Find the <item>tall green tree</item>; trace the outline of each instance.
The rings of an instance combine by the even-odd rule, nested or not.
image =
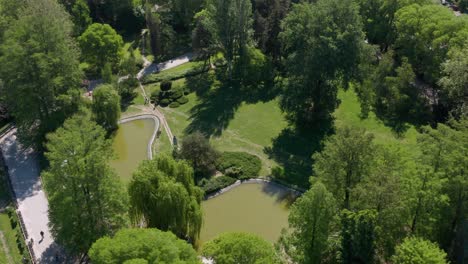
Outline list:
[[[216,163],[220,156],[219,152],[214,149],[211,145],[209,141],[204,135],[199,132],[194,133],[189,135],[184,138],[183,139],[180,151],[180,158],[184,159],[190,162],[194,169],[195,175],[198,177],[209,177],[215,172],[216,168]]]
[[[456,116],[468,115],[468,73],[466,70],[468,67],[468,41],[463,48],[455,47],[449,51],[448,59],[442,64],[442,73],[443,75],[439,82],[441,86],[442,97],[447,108],[450,111]]]
[[[342,260],[344,264],[363,263],[374,263],[376,251],[376,223],[377,213],[373,210],[364,210],[355,212],[349,211],[345,209],[341,214],[342,229],[341,234],[342,240],[341,245],[342,243]]]
[[[213,35],[217,44],[221,49],[227,62],[227,69],[229,77],[232,77],[234,63],[240,58],[244,56],[246,48],[252,43],[252,36],[253,32],[252,25],[253,21],[252,16],[252,5],[250,0],[207,0],[206,4],[206,8],[209,18],[212,22],[214,32]]]
[[[404,176],[408,175],[410,166],[408,154],[396,146],[378,146],[372,158],[372,163],[370,173],[353,191],[354,197],[357,197],[356,207],[360,210],[373,210],[377,212],[376,227],[376,246],[379,253],[385,258],[390,257],[394,252],[395,244],[403,238],[407,234],[406,230],[408,222],[408,218],[402,190]]]
[[[105,139],[106,131],[91,120],[88,113],[80,113],[66,120],[63,126],[47,136],[48,142],[46,156],[50,166],[42,175],[43,182],[48,195],[50,227],[53,235],[58,242],[71,252],[77,254],[86,254],[94,241],[105,235],[112,235],[117,230],[127,225],[128,221],[128,197],[124,187],[115,172],[107,165],[112,156],[112,147],[111,142]]]
[[[312,158],[315,162],[313,168],[314,172],[314,176],[323,181],[327,188],[332,192],[339,203],[340,208],[348,209],[353,208],[356,198],[352,197],[353,189],[369,175],[375,148],[373,141],[373,135],[368,133],[364,130],[350,127],[344,127],[337,130],[336,134],[326,140],[322,151],[314,154]]]
[[[271,264],[280,263],[277,255],[272,245],[263,239],[253,234],[234,232],[232,233],[225,233],[210,241],[204,244],[202,252],[203,256],[213,259],[218,264],[234,264],[238,263],[249,264]]]
[[[468,148],[468,122],[465,118],[459,121],[450,120],[447,125],[442,124],[438,124],[436,128],[424,127],[423,132],[419,139],[423,155],[421,158],[426,165],[431,167],[434,173],[438,174],[442,182],[440,198],[448,197],[448,201],[441,204],[439,215],[431,215],[431,218],[437,218],[435,237],[441,246],[448,252],[451,259],[455,259],[456,255],[456,239],[463,231],[463,221],[468,218],[468,177],[467,173],[468,167],[468,160],[467,156]]]
[[[88,63],[98,72],[103,68],[105,64],[110,63],[114,69],[115,69],[120,61],[122,55],[123,39],[110,25],[106,24],[94,23],[87,28],[86,30],[78,39],[82,52],[83,60]]]
[[[441,250],[437,245],[426,240],[416,237],[412,237],[410,238],[406,238],[396,249],[396,254],[392,258],[393,263],[398,264],[447,264],[446,257],[446,253]]]
[[[121,229],[112,237],[103,237],[96,241],[90,249],[89,254],[92,263],[100,264],[121,263],[168,263],[191,264],[199,264],[200,262],[194,249],[184,241],[178,238],[172,232],[164,232],[157,229]]]
[[[364,35],[362,31],[362,23],[358,11],[358,6],[353,2],[337,0],[319,0],[315,3],[302,3],[295,5],[283,21],[283,31],[280,35],[283,45],[288,82],[281,99],[281,106],[290,121],[299,127],[308,127],[319,121],[328,120],[338,104],[337,99],[337,91],[339,86],[346,87],[355,74],[364,42]]]
[[[194,185],[193,169],[184,161],[176,161],[169,156],[164,155],[160,155],[151,160],[142,162],[134,173],[129,186],[129,190],[131,206],[131,216],[134,223],[139,223],[143,220],[148,227],[154,227],[166,231],[171,231],[180,238],[190,238],[193,243],[198,239],[202,223],[202,214],[200,205],[203,194],[202,190]]]
[[[410,63],[413,67],[416,74],[420,75],[427,82],[434,83],[439,79],[441,70],[440,66],[446,57],[449,47],[461,46],[468,36],[468,19],[458,19],[451,10],[443,6],[435,4],[426,5],[412,4],[399,9],[396,14],[396,27],[398,36],[395,43],[395,50],[397,50],[399,56],[408,58]]]
[[[77,105],[80,101],[80,94],[78,90],[82,74],[79,68],[79,52],[71,37],[72,25],[66,12],[55,0],[39,0],[37,1],[27,1],[17,20],[12,22],[5,33],[5,39],[0,46],[0,62],[2,66],[0,70],[0,78],[3,82],[0,93],[15,119],[19,137],[26,145],[31,143],[41,147],[47,133],[56,129],[70,115],[77,109]]]
[[[109,84],[101,85],[94,90],[93,95],[93,100],[92,109],[95,121],[105,129],[110,132],[118,128],[118,122],[120,118],[121,111],[120,102],[120,97],[118,93],[114,87]]]
[[[322,255],[327,248],[328,238],[331,232],[331,227],[334,217],[337,212],[336,204],[332,194],[328,192],[325,186],[321,183],[317,182],[305,193],[295,201],[290,211],[288,220],[291,233],[286,235],[280,239],[280,247],[286,251],[287,255],[297,263],[321,263]]]

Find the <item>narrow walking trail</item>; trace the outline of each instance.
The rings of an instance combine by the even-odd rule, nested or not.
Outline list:
[[[6,256],[7,262],[10,264],[14,264],[14,262],[11,257],[10,252],[10,251],[6,242],[4,235],[2,231],[0,231],[0,243],[1,243]]]
[[[144,63],[144,68],[137,74],[137,78],[139,81],[139,86],[145,99],[149,102],[151,101],[145,90],[143,84],[142,86],[141,80],[144,76],[160,71],[167,70],[179,66],[188,62],[193,58],[193,53],[188,53],[168,61],[159,63],[157,64],[153,63],[151,64],[143,55]],[[150,103],[148,106],[142,109],[144,112],[152,114],[158,117],[168,137],[172,146],[174,143],[174,137],[172,132],[163,113],[154,105]]]
[[[3,153],[16,199],[18,206],[18,210],[22,217],[26,231],[27,239],[26,243],[32,242],[32,247],[37,263],[55,263],[55,254],[61,254],[60,249],[53,239],[48,226],[49,222],[48,213],[48,201],[42,187],[42,183],[40,179],[40,171],[37,156],[31,148],[26,149],[21,146],[16,137],[16,128],[0,139],[0,149]],[[40,235],[41,231],[44,232],[44,237]]]

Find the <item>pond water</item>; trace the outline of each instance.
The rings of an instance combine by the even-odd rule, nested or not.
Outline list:
[[[114,138],[113,148],[116,155],[116,159],[110,162],[111,167],[113,167],[124,182],[129,182],[133,172],[137,167],[141,161],[147,159],[147,147],[155,128],[155,120],[147,118],[149,119],[141,119],[127,122],[120,125]]]
[[[240,231],[254,233],[267,240],[272,242],[276,242],[280,235],[281,229],[287,227],[288,223],[288,212],[294,196],[288,190],[273,184],[265,183],[249,183],[238,186],[223,194],[209,200],[202,202],[202,206],[204,217],[204,223],[202,228],[200,237],[202,243],[211,239],[224,232]]]

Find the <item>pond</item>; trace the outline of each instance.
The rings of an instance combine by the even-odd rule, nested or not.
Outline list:
[[[111,167],[113,167],[124,182],[129,182],[134,171],[142,160],[148,159],[147,148],[153,134],[156,125],[155,120],[148,118],[130,121],[120,124],[113,142],[113,148],[116,155],[116,159],[110,162]]]
[[[221,195],[202,202],[202,206],[204,217],[204,221],[200,237],[202,243],[214,238],[218,235],[224,232],[240,231],[254,233],[267,240],[272,242],[276,242],[280,235],[281,229],[287,227],[288,223],[288,215],[289,207],[293,200],[294,195],[287,189],[271,183],[245,183],[232,189]]]

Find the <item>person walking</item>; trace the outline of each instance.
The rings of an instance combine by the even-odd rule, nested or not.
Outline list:
[[[44,239],[44,232],[42,231],[40,231],[41,239]]]

